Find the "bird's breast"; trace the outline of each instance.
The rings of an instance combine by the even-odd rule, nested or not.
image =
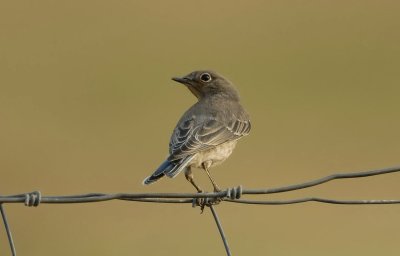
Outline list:
[[[226,160],[232,153],[236,145],[237,141],[238,140],[233,140],[235,141],[229,141],[215,147],[211,149],[197,153],[190,163],[189,165],[193,167],[200,168],[202,167],[202,163],[206,162],[211,161],[211,166],[214,166],[220,164]]]

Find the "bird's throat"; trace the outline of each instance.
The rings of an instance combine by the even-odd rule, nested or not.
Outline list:
[[[195,87],[191,85],[187,85],[187,87],[192,93],[196,98],[200,99],[201,96],[200,91],[195,88]]]

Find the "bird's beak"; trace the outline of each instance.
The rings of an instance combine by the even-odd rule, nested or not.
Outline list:
[[[184,77],[183,78],[179,77],[173,77],[172,80],[183,84],[186,84],[188,79]]]
[[[194,77],[192,76],[194,76],[192,73],[185,76],[181,77],[174,77],[171,79],[179,83],[183,84],[187,86],[193,85],[193,81]]]
[[[185,85],[198,99],[200,96],[200,92],[196,88],[195,84],[192,79],[193,79],[191,74],[188,75],[183,77],[173,77],[172,80]]]
[[[185,77],[173,77],[172,80],[185,85],[189,85],[191,84],[191,80],[189,78]]]

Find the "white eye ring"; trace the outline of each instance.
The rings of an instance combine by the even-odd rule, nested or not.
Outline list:
[[[203,73],[200,75],[200,79],[202,82],[206,82],[207,83],[211,81],[212,79],[211,75],[208,73]]]

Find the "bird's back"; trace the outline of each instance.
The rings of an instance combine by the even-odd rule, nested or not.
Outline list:
[[[214,95],[216,96],[203,99],[199,101],[186,111],[180,119],[173,132],[170,139],[169,148],[170,158],[178,157],[180,155],[183,144],[182,142],[190,138],[195,138],[194,142],[206,143],[208,139],[212,139],[211,144],[207,144],[206,148],[199,148],[195,153],[210,149],[218,145],[231,140],[236,140],[243,136],[247,135],[250,131],[251,127],[249,116],[239,102],[239,101],[227,99],[221,99],[220,95]]]

